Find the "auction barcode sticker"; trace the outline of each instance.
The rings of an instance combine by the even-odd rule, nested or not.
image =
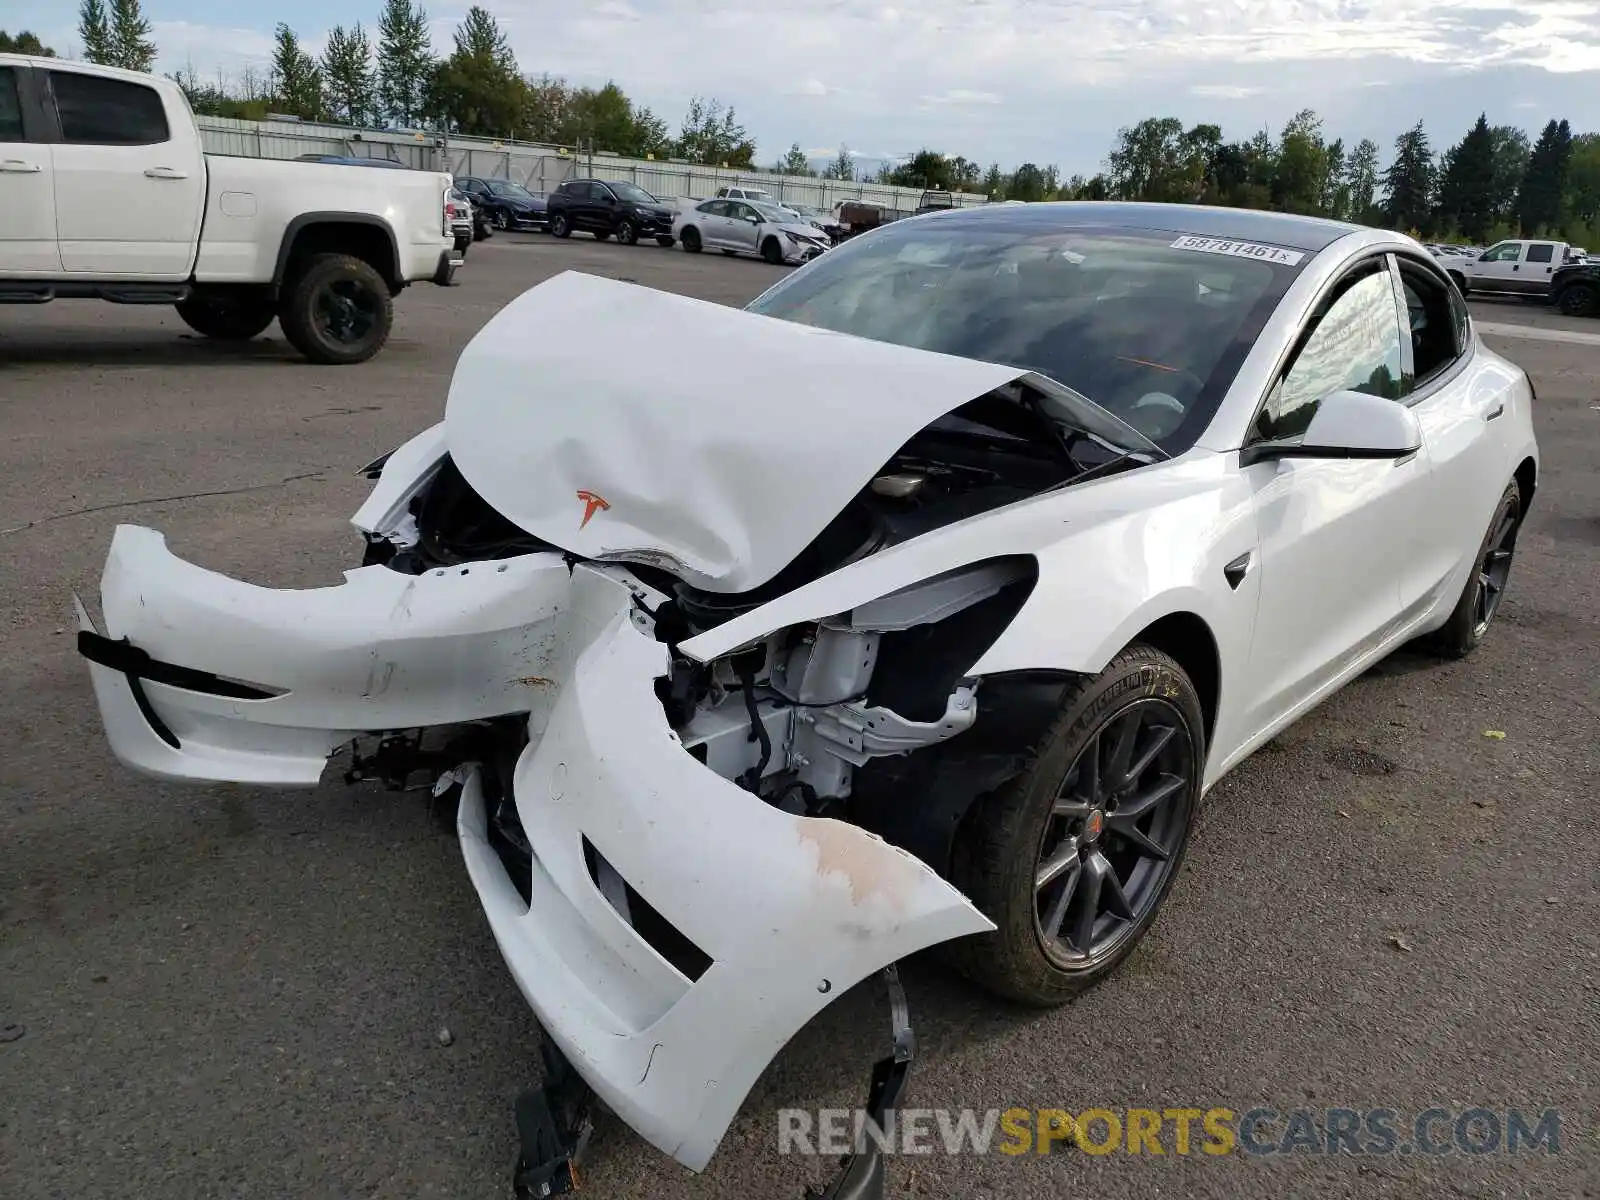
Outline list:
[[[1194,236],[1184,236],[1173,242],[1171,248],[1254,259],[1287,266],[1297,266],[1305,256],[1302,252],[1287,250],[1278,247],[1241,241]]]

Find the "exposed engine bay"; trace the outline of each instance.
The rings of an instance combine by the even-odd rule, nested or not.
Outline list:
[[[971,401],[919,431],[788,566],[762,587],[741,593],[707,592],[641,561],[626,564],[642,586],[638,605],[658,639],[673,649],[671,673],[656,684],[663,711],[687,752],[714,772],[795,815],[839,817],[870,828],[875,822],[850,804],[856,779],[875,760],[897,758],[949,741],[972,727],[978,716],[978,680],[961,676],[1023,606],[1036,577],[1036,563],[1027,555],[987,560],[928,580],[826,620],[782,629],[733,655],[705,664],[675,652],[678,644],[842,567],[923,534],[1084,478],[1140,465],[1143,459],[1090,436],[1067,437],[1019,385]],[[370,537],[366,560],[409,574],[542,551],[574,557],[517,527],[480,497],[447,454],[425,488],[411,499],[404,533]],[[494,823],[499,848],[514,855],[525,842],[516,826],[515,805],[501,804]],[[420,752],[402,736],[391,749]],[[430,753],[417,761],[436,766],[445,757]]]

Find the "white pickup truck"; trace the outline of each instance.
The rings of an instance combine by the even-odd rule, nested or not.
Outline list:
[[[1543,298],[1549,296],[1553,274],[1574,259],[1573,249],[1563,242],[1544,240],[1511,239],[1498,242],[1476,256],[1452,254],[1435,254],[1436,260],[1443,266],[1462,292],[1499,293]]]
[[[187,99],[176,83],[153,76],[72,61],[0,54],[0,303],[39,303],[69,297],[172,306],[189,326],[209,338],[252,339],[277,318],[288,341],[313,363],[342,364],[366,361],[384,345],[392,325],[394,297],[412,281],[448,282],[457,262],[447,211],[450,176],[432,171],[365,171],[354,167],[206,155]]]

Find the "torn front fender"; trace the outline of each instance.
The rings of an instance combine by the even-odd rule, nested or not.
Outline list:
[[[483,793],[475,774],[465,783],[458,822],[467,865],[510,971],[546,1030],[597,1094],[645,1138],[695,1171],[705,1166],[751,1087],[782,1046],[832,999],[885,966],[934,944],[995,928],[963,896],[918,859],[851,824],[788,814],[707,769],[688,752],[667,724],[652,682],[667,669],[667,649],[628,619],[628,590],[600,571],[581,566],[574,573],[573,615],[591,614],[542,735],[524,750],[514,775],[515,803],[532,855],[531,903],[524,901],[489,843]],[[692,977],[670,961],[629,904],[602,890],[595,867],[600,861],[710,962]]]

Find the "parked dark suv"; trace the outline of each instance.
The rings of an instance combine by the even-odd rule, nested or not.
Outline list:
[[[475,240],[481,240],[488,235],[487,225],[500,230],[541,230],[546,228],[546,200],[531,193],[522,185],[506,180],[467,176],[455,178],[455,185],[469,196],[482,227],[475,231]]]
[[[628,181],[568,180],[548,197],[549,232],[556,237],[566,238],[574,231],[587,231],[601,241],[615,235],[620,243],[631,246],[642,237],[653,237],[662,247],[674,245],[672,226],[676,215],[673,207]]]

